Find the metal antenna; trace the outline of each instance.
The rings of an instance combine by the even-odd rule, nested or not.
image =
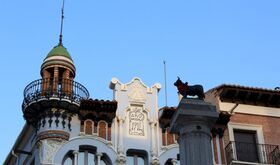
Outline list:
[[[62,42],[62,37],[63,27],[64,13],[64,2],[66,1],[63,0],[63,2],[61,10],[61,25],[60,30],[59,41],[59,45],[63,45]]]
[[[166,79],[166,61],[165,60],[163,61],[164,67],[164,74],[165,88],[165,103],[167,107],[167,92]]]

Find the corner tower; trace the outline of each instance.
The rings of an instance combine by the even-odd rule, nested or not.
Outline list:
[[[71,117],[74,114],[78,114],[81,99],[89,99],[89,94],[86,88],[82,85],[74,81],[76,71],[74,63],[69,53],[62,43],[62,35],[64,15],[64,0],[63,1],[61,12],[61,22],[59,39],[59,43],[48,53],[41,66],[41,79],[36,80],[30,83],[24,90],[24,99],[22,107],[25,120],[26,118],[27,123],[33,125],[39,132],[45,129],[45,125],[48,124],[50,129],[55,122],[56,129],[60,129],[59,127],[59,123],[62,123],[61,131],[68,132],[64,129],[66,124],[65,120],[68,119],[68,131],[71,131]],[[55,120],[52,118],[55,117]]]
[[[85,87],[77,82],[74,81],[76,71],[74,63],[69,53],[62,43],[63,8],[62,6],[61,28],[59,40],[59,44],[56,46],[48,53],[41,66],[41,78],[30,83],[24,90],[24,98],[22,106],[24,117],[28,125],[31,125],[35,129],[34,144],[37,146],[40,159],[40,164],[52,164],[56,151],[72,137],[75,136],[72,130],[76,128],[74,123],[78,122],[79,111],[81,100],[87,100],[89,97],[89,93]]]
[[[64,142],[68,141],[71,135],[73,118],[78,118],[79,109],[81,100],[89,98],[89,94],[86,88],[82,85],[74,81],[75,75],[75,65],[70,55],[65,47],[60,43],[48,53],[41,66],[41,78],[30,83],[24,90],[24,98],[22,108],[25,120],[36,129],[36,133],[35,138],[41,155],[45,155],[50,149],[49,146],[54,151],[60,147]],[[50,152],[47,157],[43,156],[40,161],[41,162],[47,163],[52,162]]]

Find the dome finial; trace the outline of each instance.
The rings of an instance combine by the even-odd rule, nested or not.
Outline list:
[[[66,1],[63,0],[63,2],[61,12],[61,25],[60,30],[59,41],[59,45],[63,45],[62,42],[62,37],[63,27],[64,13],[64,2]]]

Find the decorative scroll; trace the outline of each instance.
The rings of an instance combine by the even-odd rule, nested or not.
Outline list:
[[[143,114],[141,109],[139,108],[134,108],[136,109],[132,109],[129,113],[129,133],[130,135],[145,136],[144,131],[145,133],[144,127],[144,123],[145,115]]]

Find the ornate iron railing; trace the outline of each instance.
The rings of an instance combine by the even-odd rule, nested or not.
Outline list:
[[[32,102],[37,101],[41,99],[48,99],[53,98],[66,99],[72,102],[80,104],[81,99],[88,99],[89,97],[89,93],[87,89],[82,85],[70,79],[45,78],[47,79],[39,79],[32,82],[28,85],[26,87],[24,90],[24,97],[23,106],[24,108],[30,104]]]
[[[225,148],[225,149],[227,164],[231,164],[233,161],[250,162],[268,164],[275,164],[280,161],[280,152],[279,147],[278,145],[262,144],[240,142],[237,142],[231,141]]]

